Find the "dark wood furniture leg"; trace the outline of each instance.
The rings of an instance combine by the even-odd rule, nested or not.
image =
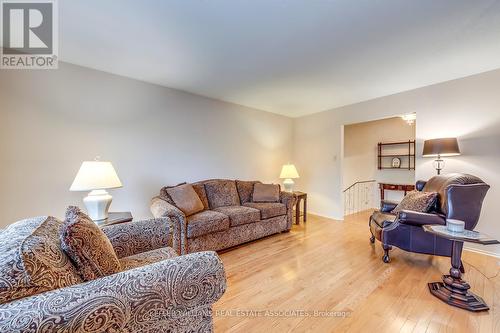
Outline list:
[[[293,192],[296,199],[295,208],[295,224],[299,225],[300,221],[300,217],[301,215],[300,210],[300,206],[301,200],[303,203],[303,221],[306,222],[307,218],[307,193],[296,191],[294,192]]]
[[[303,211],[303,218],[304,224],[307,220],[307,194],[304,198]]]
[[[300,203],[301,199],[300,196],[297,200],[295,210],[295,224],[298,225],[300,224]]]
[[[388,263],[390,262],[390,258],[389,251],[392,250],[392,246],[384,244],[382,244],[382,245],[384,252],[383,258],[382,258],[384,263]]]
[[[461,279],[461,268],[462,264],[461,259],[461,245],[464,242],[457,241],[453,241],[452,248],[451,267],[449,275],[442,275],[443,282],[436,282],[428,284],[429,289],[432,294],[447,304],[475,312],[489,310],[489,308],[482,298],[469,291],[470,287],[468,283]]]

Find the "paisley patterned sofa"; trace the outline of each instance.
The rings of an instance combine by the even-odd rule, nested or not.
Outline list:
[[[165,193],[168,187],[164,187],[158,196],[154,197],[151,202],[151,212],[155,218],[168,217],[173,221],[173,230],[175,249],[180,253],[184,254],[202,251],[216,251],[228,248],[277,233],[289,231],[291,229],[294,200],[293,194],[288,192],[280,192],[279,202],[253,202],[253,193],[254,185],[259,181],[250,181],[219,179],[210,179],[191,184],[204,206],[203,211],[187,217]]]
[[[121,272],[86,282],[75,282],[66,277],[72,273],[70,268],[62,279],[61,271],[72,264],[61,249],[57,226],[57,219],[50,217],[41,217],[20,221],[0,231],[0,332],[205,332],[212,332],[212,304],[222,296],[226,288],[226,279],[222,263],[215,252],[202,252],[179,257],[172,248],[171,223],[167,217],[104,227],[103,231],[108,236],[121,264]],[[42,283],[31,289],[25,284],[17,282],[18,293],[12,293],[15,279],[33,278],[26,273],[25,268],[34,270]],[[40,231],[43,221],[50,221],[56,228],[44,233]],[[65,281],[65,287],[53,287],[61,282]],[[28,249],[30,256],[24,255]]]

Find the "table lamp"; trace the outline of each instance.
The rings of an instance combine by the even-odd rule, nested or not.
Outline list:
[[[294,183],[293,179],[298,178],[299,178],[299,175],[294,165],[292,164],[285,164],[287,165],[283,165],[280,176],[281,179],[284,179],[283,184],[285,188],[285,191],[290,192],[292,192]]]
[[[108,210],[112,201],[112,197],[105,189],[119,188],[123,186],[115,170],[110,162],[98,161],[84,161],[81,166],[70,188],[70,191],[91,191],[83,200],[90,218],[95,221],[104,220],[108,218]]]
[[[434,163],[434,166],[437,171],[437,174],[440,175],[442,170],[445,166],[445,162],[441,157],[456,156],[461,154],[459,147],[457,138],[442,138],[429,140],[424,141],[423,157],[437,157]]]

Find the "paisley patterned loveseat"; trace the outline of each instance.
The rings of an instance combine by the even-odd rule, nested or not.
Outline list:
[[[20,221],[0,231],[0,332],[155,332],[212,332],[212,305],[225,293],[226,279],[222,263],[215,252],[202,252],[179,257],[171,247],[170,220],[165,218],[126,223],[103,228],[119,259],[122,270],[118,273],[83,283],[75,273],[71,262],[61,249],[58,231],[61,222],[52,217],[40,217]]]

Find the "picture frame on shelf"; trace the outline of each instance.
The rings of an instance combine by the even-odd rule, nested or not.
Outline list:
[[[400,158],[396,157],[395,156],[392,160],[392,168],[401,168],[401,163],[402,163]]]

